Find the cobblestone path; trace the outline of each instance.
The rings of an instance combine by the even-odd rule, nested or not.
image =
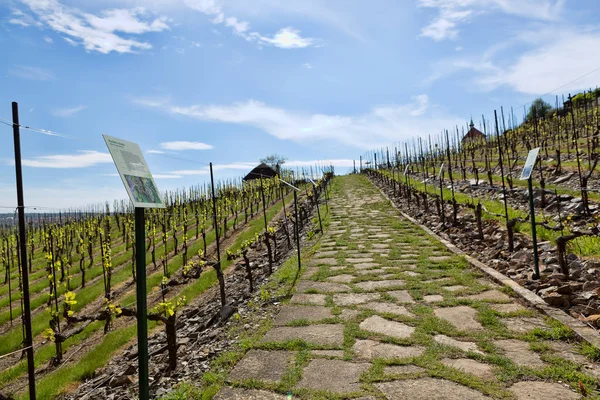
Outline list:
[[[593,351],[576,342],[570,331],[560,324],[546,319],[521,303],[507,290],[484,278],[482,273],[468,266],[465,260],[447,251],[444,246],[402,217],[371,183],[361,176],[336,177],[330,208],[330,223],[298,284],[296,293],[275,318],[269,331],[235,366],[228,377],[228,384],[215,398],[219,400],[244,399],[266,400],[289,399],[453,399],[457,400],[498,398],[538,400],[597,398],[598,366],[584,355]]]

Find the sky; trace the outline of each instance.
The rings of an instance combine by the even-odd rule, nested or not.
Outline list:
[[[285,157],[290,168],[329,163],[345,174],[366,150],[466,125],[472,116],[479,127],[482,114],[491,119],[495,110],[514,108],[519,117],[530,101],[542,96],[554,105],[555,96],[596,87],[600,81],[600,3],[596,0],[117,0],[0,0],[0,121],[11,123],[11,102],[18,102],[21,125],[33,128],[21,130],[25,205],[64,208],[127,198],[102,137],[102,133],[138,143],[162,192],[207,182],[207,163],[214,163],[216,180],[243,176],[264,157],[275,152]],[[0,124],[4,146],[0,146],[0,207],[9,212],[16,204],[12,126]]]

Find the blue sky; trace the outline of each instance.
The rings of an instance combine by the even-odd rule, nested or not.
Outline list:
[[[68,207],[127,197],[100,134],[104,133],[139,143],[161,190],[173,189],[207,181],[206,163],[215,163],[217,179],[241,176],[263,156],[276,152],[285,156],[291,166],[314,165],[315,160],[329,160],[343,173],[368,149],[466,124],[470,116],[492,118],[494,109],[516,107],[520,116],[524,105],[542,94],[554,104],[554,95],[595,87],[600,80],[600,26],[597,21],[600,5],[596,0],[178,0],[0,0],[0,119],[11,119],[10,101],[19,102],[21,124],[76,136],[75,140],[24,130],[22,136],[26,204],[53,207]],[[5,145],[0,148],[0,206],[16,205],[11,127],[0,125]]]

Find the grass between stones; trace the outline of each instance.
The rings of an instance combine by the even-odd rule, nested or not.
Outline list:
[[[271,327],[268,321],[242,341],[238,349],[223,355],[213,363],[213,370],[205,375],[202,388],[196,398],[211,399],[223,385],[249,389],[262,389],[284,394],[291,392],[296,399],[349,399],[369,395],[379,399],[386,399],[375,385],[381,382],[431,377],[451,381],[496,399],[515,399],[510,387],[515,383],[523,381],[551,381],[566,384],[590,398],[599,398],[598,381],[584,366],[594,366],[593,361],[600,361],[600,350],[586,344],[579,344],[570,330],[559,322],[542,318],[535,310],[524,307],[498,308],[510,311],[502,312],[495,309],[503,305],[518,303],[511,290],[482,279],[482,272],[470,268],[463,258],[452,254],[443,246],[416,226],[401,218],[397,212],[363,176],[350,176],[334,179],[330,214],[327,218],[330,228],[315,247],[303,256],[306,260],[314,253],[337,250],[336,263],[319,264],[317,259],[310,259],[319,268],[314,275],[305,274],[302,279],[323,282],[338,275],[353,275],[353,279],[343,284],[352,288],[349,293],[335,294],[312,289],[308,292],[326,295],[325,307],[331,307],[333,317],[319,320],[300,319],[289,322],[286,326],[304,329],[315,325],[343,326],[343,339],[340,345],[320,345],[300,339],[288,339],[277,342],[258,342]],[[332,390],[311,389],[298,385],[312,360],[323,357],[316,350],[337,350],[343,352],[342,360],[355,363],[365,362],[353,348],[357,342],[365,340],[396,346],[412,346],[424,349],[418,356],[399,358],[371,357],[369,369],[360,374],[360,390],[342,394]],[[248,349],[295,351],[295,362],[289,366],[278,383],[267,383],[257,379],[228,381],[227,373]],[[404,307],[411,314],[405,315],[386,311],[378,312],[346,300],[354,294],[357,300],[366,294],[375,294],[375,301]],[[453,324],[456,320],[439,318],[434,311],[445,308],[445,315],[465,307],[472,309],[473,323],[482,329],[467,329]],[[393,327],[409,326],[415,329],[409,336],[396,337],[380,328],[374,333],[364,321],[373,316],[383,317]],[[391,287],[358,288],[357,283],[380,280],[402,280],[405,284]],[[538,360],[531,364],[515,358],[504,346],[516,343],[527,360]],[[459,364],[481,366],[487,373],[480,375],[450,366]],[[358,254],[368,255],[374,265],[363,268],[355,260]],[[185,385],[176,391],[181,394],[167,399],[182,399],[189,387]],[[568,346],[567,357],[553,348],[557,344]],[[440,295],[440,301],[426,302],[424,296]],[[290,268],[289,261],[279,272],[284,273]],[[346,299],[343,305],[337,300]],[[336,359],[333,355],[324,358]]]

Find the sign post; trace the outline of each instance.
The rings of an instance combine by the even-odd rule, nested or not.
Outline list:
[[[298,271],[302,270],[301,269],[301,256],[300,239],[299,216],[298,211],[297,196],[297,192],[301,190],[287,182],[283,180],[279,180],[293,189],[294,199],[295,224],[295,232],[297,249],[298,267]]]
[[[147,311],[146,288],[146,260],[145,237],[145,208],[165,208],[164,204],[160,197],[158,189],[145,160],[141,150],[137,144],[112,137],[107,135],[103,135],[104,139],[128,194],[135,208],[136,284],[137,316],[138,350],[139,380],[139,400],[149,400],[148,351]]]
[[[528,180],[528,191],[532,236],[534,267],[534,279],[539,279],[540,275],[539,268],[539,260],[537,246],[537,236],[533,195],[532,180],[532,172],[537,160],[540,148],[536,148],[531,150],[528,154],[524,168],[521,175],[520,180]]]
[[[19,246],[22,276],[23,304],[23,323],[25,335],[25,348],[27,356],[27,361],[29,396],[32,400],[36,399],[35,371],[33,341],[31,310],[30,302],[29,273],[27,262],[27,236],[25,218],[22,170],[21,150],[20,141],[20,129],[18,107],[18,103],[12,102],[13,131],[17,191],[19,239]]]
[[[443,193],[443,183],[444,167],[444,163],[442,163],[440,168],[438,177],[440,189],[441,209],[442,228],[445,230],[445,209]]]
[[[410,196],[409,177],[409,171],[410,163],[407,163],[406,167],[405,168],[404,173],[406,188],[406,195],[408,203],[409,208],[410,206]]]

